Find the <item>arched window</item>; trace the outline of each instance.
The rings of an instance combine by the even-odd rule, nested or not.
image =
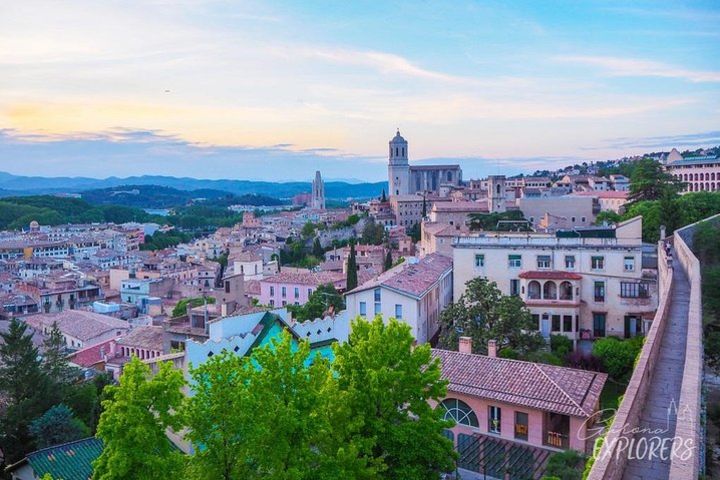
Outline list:
[[[497,184],[496,187],[496,191],[498,195],[501,193],[501,188],[500,184]]]
[[[573,300],[573,288],[571,283],[567,281],[563,281],[560,285],[559,300]]]
[[[557,299],[557,288],[555,283],[551,281],[547,281],[543,286],[543,298],[546,299]]]
[[[452,172],[448,171],[447,174],[447,181],[450,182],[452,181]]]
[[[452,398],[447,398],[441,402],[441,406],[445,409],[444,418],[446,420],[452,420],[458,424],[465,425],[477,428],[479,427],[479,422],[477,417],[471,407],[464,402],[460,400]]]
[[[405,154],[405,149],[403,146],[401,150],[402,151],[402,155],[404,158]]]
[[[540,283],[534,280],[528,283],[528,299],[540,299],[541,297],[541,290]]]
[[[712,181],[716,180],[716,176],[715,172],[712,172],[711,175],[711,180],[714,180]]]

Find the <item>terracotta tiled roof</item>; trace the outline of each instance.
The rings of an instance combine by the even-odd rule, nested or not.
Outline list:
[[[594,372],[522,361],[498,358],[443,350],[433,349],[431,354],[440,360],[443,377],[449,381],[448,391],[461,393],[491,400],[578,417],[588,417],[593,414],[607,377],[604,373]]]
[[[123,346],[147,349],[148,350],[163,351],[163,328],[160,326],[138,326],[118,340],[117,344]]]
[[[577,273],[562,271],[527,271],[519,274],[519,278],[530,279],[541,279],[564,280],[581,280],[582,276]]]
[[[85,342],[111,331],[116,330],[120,331],[129,329],[129,323],[123,320],[108,316],[87,311],[75,310],[68,310],[58,313],[41,314],[25,317],[24,321],[34,328],[42,330],[43,326],[51,327],[53,322],[57,322],[58,328],[64,333]]]
[[[443,274],[452,269],[452,259],[436,253],[424,257],[416,263],[405,262],[360,285],[352,292],[357,292],[381,286],[389,288],[418,297],[424,294]]]
[[[288,269],[284,269],[279,273],[261,280],[262,283],[291,284],[307,285],[314,286],[331,283],[336,283],[345,280],[345,275],[340,272],[315,272],[308,270],[288,271]]]

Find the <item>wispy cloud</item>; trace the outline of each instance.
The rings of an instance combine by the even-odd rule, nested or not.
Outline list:
[[[720,131],[703,132],[687,134],[657,136],[641,137],[622,137],[607,139],[602,146],[594,147],[584,147],[583,150],[608,149],[606,148],[621,149],[654,148],[687,147],[688,146],[712,146],[720,144]]]
[[[704,71],[687,69],[659,62],[648,60],[606,56],[567,55],[569,56],[557,56],[553,59],[560,62],[588,65],[602,69],[612,76],[641,77],[657,77],[682,79],[697,83],[704,82],[720,82],[720,71]]]

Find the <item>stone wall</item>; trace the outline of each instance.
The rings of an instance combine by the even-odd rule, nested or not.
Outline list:
[[[627,460],[627,453],[622,450],[624,443],[621,439],[638,426],[642,410],[645,405],[648,389],[660,350],[663,335],[668,319],[671,301],[672,281],[672,267],[668,265],[666,254],[660,242],[658,246],[658,266],[660,279],[664,279],[661,284],[659,305],[622,401],[617,411],[612,425],[606,435],[604,443],[588,477],[589,480],[618,480],[622,478]]]

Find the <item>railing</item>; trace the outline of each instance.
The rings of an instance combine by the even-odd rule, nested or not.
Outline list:
[[[557,432],[547,431],[545,436],[545,440],[544,444],[551,447],[563,449],[569,449],[569,435]]]
[[[671,302],[672,280],[672,267],[668,262],[662,243],[658,243],[658,266],[660,277],[664,280],[661,284],[659,305],[626,391],[615,415],[612,425],[607,433],[602,447],[597,455],[587,480],[618,480],[622,477],[628,458],[627,452],[622,450],[628,445],[625,437],[639,425],[642,410],[645,406],[647,393],[660,350],[664,331],[667,323]]]

